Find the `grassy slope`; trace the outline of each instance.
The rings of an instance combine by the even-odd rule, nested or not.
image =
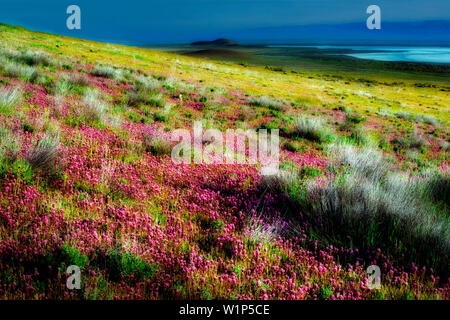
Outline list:
[[[353,81],[348,84],[346,79],[323,79],[320,74],[302,75],[277,73],[264,70],[260,68],[246,68],[241,66],[222,64],[215,64],[199,59],[184,57],[160,52],[117,45],[103,44],[93,42],[37,33],[30,37],[22,30],[17,30],[14,36],[35,48],[43,48],[55,53],[82,58],[89,63],[102,62],[125,66],[131,66],[163,74],[177,74],[186,79],[197,81],[202,80],[206,83],[212,82],[217,85],[227,87],[232,90],[239,90],[247,94],[258,95],[268,95],[294,101],[304,101],[311,104],[345,105],[363,111],[367,110],[375,111],[380,107],[384,107],[416,113],[421,112],[432,115],[447,122],[450,116],[448,108],[450,101],[448,91],[435,90],[434,88],[418,88],[413,85],[418,81],[411,79],[404,79],[404,83],[400,86],[379,85],[370,87],[366,85]],[[348,76],[357,79],[361,78],[360,74],[349,73]],[[370,80],[377,80],[377,75],[365,75]],[[429,82],[438,86],[443,86],[439,80],[436,84],[431,78]],[[373,98],[368,98],[360,92],[371,94]],[[57,43],[63,44],[56,48]],[[343,94],[345,99],[340,99]],[[45,38],[45,44],[41,43]],[[448,85],[443,87],[448,89]]]
[[[206,126],[224,128],[281,128],[284,165],[296,167],[305,178],[331,179],[324,147],[327,141],[295,136],[295,119],[300,113],[323,118],[337,137],[359,143],[351,134],[367,134],[403,172],[418,174],[425,169],[447,170],[449,151],[439,146],[449,139],[448,127],[450,98],[448,92],[449,83],[440,75],[428,80],[431,75],[420,75],[420,81],[426,87],[418,87],[416,76],[406,73],[385,75],[376,73],[300,71],[296,73],[275,72],[259,67],[246,67],[149,50],[94,42],[28,31],[22,28],[0,25],[2,45],[16,49],[45,50],[57,64],[39,67],[40,72],[49,76],[50,81],[30,85],[23,104],[14,112],[2,118],[20,138],[23,145],[19,158],[11,166],[19,178],[3,173],[2,216],[16,221],[16,227],[3,223],[2,236],[5,246],[0,278],[8,287],[2,293],[5,298],[77,297],[54,284],[46,283],[46,274],[58,284],[64,266],[70,263],[86,265],[86,277],[81,298],[215,298],[381,298],[448,297],[448,288],[425,272],[417,272],[402,255],[404,248],[396,249],[383,248],[388,258],[375,249],[356,254],[352,249],[337,247],[331,236],[325,241],[324,235],[308,229],[309,220],[295,226],[298,238],[275,239],[273,227],[262,227],[249,216],[253,209],[259,214],[280,212],[298,215],[298,208],[286,207],[285,194],[262,180],[255,170],[246,168],[175,167],[163,156],[164,148],[153,145],[146,151],[140,135],[147,124],[169,129],[190,127],[193,119],[204,119]],[[65,163],[58,172],[47,173],[28,167],[33,164],[26,152],[53,126],[59,127]],[[137,73],[170,79],[158,88],[161,97],[132,105],[129,95]],[[95,119],[88,122],[86,115],[76,115],[85,104],[86,86],[101,91],[110,113],[103,122]],[[54,86],[65,73],[89,78],[88,84],[77,86],[64,98],[69,112],[45,101],[54,99]],[[364,284],[364,267],[374,259],[386,264],[382,272],[391,271],[381,292],[368,290]],[[110,79],[89,75],[97,63],[134,70],[132,78]],[[27,210],[37,211],[36,219],[46,215],[44,232],[34,255],[24,248],[33,246],[32,234],[41,232],[28,219]],[[407,138],[414,128],[429,141],[417,153],[396,142],[395,138]],[[433,116],[441,122],[440,126],[393,116],[396,111]],[[25,81],[2,75],[2,83],[18,87],[26,86]],[[263,105],[252,103],[260,95],[282,102]],[[445,203],[440,203],[436,212],[445,220]],[[25,200],[25,215],[12,203]],[[69,234],[68,238],[55,240],[52,234]],[[44,275],[27,278],[34,268]],[[47,265],[54,265],[60,272],[47,272]],[[20,283],[16,294],[11,286],[13,282]],[[29,230],[20,231],[19,222],[24,223]],[[268,189],[275,200],[265,199]],[[26,261],[19,263],[21,249]],[[385,109],[385,115],[377,115],[378,109]],[[321,240],[317,249],[314,238]],[[19,237],[20,232],[28,235],[23,239]]]
[[[291,99],[310,99],[310,102],[333,105],[334,104],[350,106],[365,106],[361,110],[374,110],[385,107],[396,110],[430,113],[448,122],[448,96],[449,89],[448,84],[450,79],[446,68],[435,68],[443,72],[415,72],[413,68],[420,69],[420,65],[414,64],[388,63],[355,59],[344,57],[324,57],[323,53],[315,54],[291,49],[235,47],[231,50],[248,54],[249,58],[228,56],[209,57],[206,53],[204,58],[249,64],[255,66],[272,66],[283,69],[278,73],[284,75],[278,79],[283,79],[289,83],[300,77],[303,80],[286,93],[292,94]],[[168,47],[161,50],[187,53],[198,50],[187,47]],[[427,86],[436,86],[438,90],[417,89],[421,84]],[[311,89],[317,94],[317,98],[304,93]],[[361,94],[370,93],[372,97],[361,97]],[[408,67],[411,71],[401,71]],[[291,73],[299,71],[299,75]],[[432,97],[434,103],[429,103]],[[266,94],[273,94],[269,90]],[[261,72],[261,68],[255,68]],[[280,85],[285,85],[281,81]]]

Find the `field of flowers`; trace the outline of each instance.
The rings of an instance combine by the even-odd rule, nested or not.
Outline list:
[[[289,72],[210,61],[144,49],[100,43],[35,32],[0,24],[0,299],[419,299],[450,299],[449,132],[450,78],[445,75],[421,74],[327,74],[312,71]],[[169,156],[173,146],[166,135],[174,129],[190,129],[195,120],[201,120],[205,128],[280,129],[281,173],[273,177],[261,176],[258,164],[174,164]],[[81,289],[68,289],[66,269],[73,264],[81,267]],[[367,266],[378,265],[381,271],[381,288],[371,290]]]

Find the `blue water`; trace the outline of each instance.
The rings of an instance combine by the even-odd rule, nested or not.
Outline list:
[[[274,45],[273,47],[306,47],[322,49],[348,49],[358,51],[371,51],[369,52],[362,52],[342,53],[345,55],[357,58],[364,59],[384,61],[424,62],[425,63],[450,63],[450,47],[418,47],[396,46],[331,46],[327,45],[319,46],[288,46]]]

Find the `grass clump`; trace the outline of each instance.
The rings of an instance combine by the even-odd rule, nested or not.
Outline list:
[[[155,113],[153,114],[153,118],[155,121],[164,122],[168,122],[169,120],[169,119],[165,114],[159,113]]]
[[[94,124],[96,123],[101,124],[103,123],[107,107],[99,98],[98,92],[95,90],[87,90],[83,97],[83,103],[82,107],[80,111],[80,116],[82,120],[90,124]]]
[[[163,98],[162,94],[151,91],[145,90],[141,88],[136,88],[130,91],[127,95],[127,104],[132,107],[144,105],[148,105],[152,106],[163,107],[165,106],[165,102]]]
[[[283,103],[274,100],[268,97],[264,96],[258,98],[256,98],[250,101],[250,104],[254,106],[265,107],[266,107],[272,110],[278,111],[282,111],[284,108],[284,107]]]
[[[19,56],[19,60],[31,66],[39,65],[43,65],[46,66],[51,65],[51,59],[49,55],[48,54],[41,51],[32,51],[28,50],[24,52],[22,52]]]
[[[46,134],[30,152],[28,153],[27,158],[28,163],[32,166],[33,169],[40,169],[47,172],[52,172],[58,155],[59,139],[57,135],[50,134]]]
[[[262,217],[256,215],[249,218],[246,224],[244,233],[248,239],[251,244],[262,244],[266,246],[273,244],[283,232],[283,221],[266,222]]]
[[[346,112],[345,117],[346,121],[354,124],[358,124],[366,120],[366,118],[365,117],[361,115],[356,112]]]
[[[447,265],[450,252],[450,223],[447,218],[436,217],[434,208],[423,200],[426,194],[424,190],[435,197],[439,198],[448,191],[448,178],[431,178],[425,183],[400,174],[394,174],[380,152],[369,148],[358,149],[350,145],[336,144],[328,147],[328,152],[342,170],[341,174],[324,186],[308,184],[303,197],[298,197],[300,206],[315,222],[315,230],[332,242],[365,248],[383,247],[389,251],[395,246],[402,246],[407,248],[408,257],[412,260],[430,265],[444,273],[443,266]]]
[[[430,115],[419,115],[415,117],[416,121],[422,122],[433,126],[434,127],[439,127],[440,125],[440,124],[439,120],[434,117]]]
[[[413,119],[413,117],[409,112],[403,111],[399,111],[395,113],[395,116],[398,118],[402,119],[409,120]]]
[[[322,175],[322,171],[319,169],[315,167],[311,166],[303,166],[300,170],[300,171],[299,175],[305,178],[315,178]]]
[[[449,173],[442,172],[438,171],[431,171],[425,173],[423,182],[422,183],[423,192],[430,200],[435,201],[440,201],[444,203],[450,209],[450,177]]]
[[[159,92],[163,85],[161,81],[157,79],[147,76],[141,75],[135,78],[135,84],[132,90],[129,91],[127,95],[127,104],[132,107],[143,105],[150,105],[154,106],[163,107],[165,104],[164,100],[162,96]]]
[[[295,120],[294,127],[294,131],[296,135],[313,141],[324,142],[331,139],[332,135],[330,131],[325,128],[326,122],[319,118],[311,118],[307,116],[300,116]]]
[[[77,248],[69,246],[70,245],[64,244],[61,246],[61,250],[62,260],[66,262],[67,266],[71,265],[75,265],[81,268],[84,268],[89,262],[89,261],[88,257],[80,252]]]
[[[106,264],[108,271],[109,278],[113,281],[119,281],[122,277],[126,277],[133,276],[138,280],[145,279],[150,279],[154,277],[158,270],[158,267],[155,265],[151,265],[146,262],[140,258],[130,253],[125,252],[121,252],[117,250],[110,250],[107,255]]]
[[[82,94],[86,91],[89,86],[89,82],[87,78],[82,74],[73,73],[75,74],[63,74],[59,79],[54,85],[54,86],[51,90],[53,94],[63,96],[67,96],[73,94]]]
[[[85,87],[89,86],[89,82],[87,78],[83,74],[75,73],[74,74],[70,74],[67,78],[67,81],[72,84],[72,85],[81,87]]]
[[[22,98],[22,94],[20,90],[19,89],[15,89],[1,88],[0,91],[0,113],[8,115],[12,114],[16,109],[17,104],[19,104]]]
[[[376,113],[378,116],[388,118],[392,116],[392,112],[388,109],[384,108],[380,108]]]
[[[47,66],[52,64],[50,55],[44,52],[40,51],[33,51],[29,50],[23,51],[17,51],[9,49],[3,49],[0,53],[3,56],[11,60],[24,64],[31,66],[35,66],[42,65]]]
[[[439,145],[440,145],[440,149],[447,152],[450,150],[450,143],[447,141],[441,141]]]
[[[20,144],[15,136],[12,131],[5,127],[0,126],[0,164],[1,168],[0,171],[5,171],[10,163],[16,160],[18,154],[20,150]]]
[[[156,156],[158,156],[171,155],[172,149],[172,144],[159,134],[146,134],[144,137],[143,141],[143,145],[146,152],[149,152]]]
[[[160,81],[152,77],[140,75],[135,78],[135,89],[138,90],[142,90],[155,92],[160,90],[164,84]]]
[[[359,127],[355,127],[351,129],[350,139],[357,145],[361,146],[370,145],[372,142],[369,135],[367,134],[363,128]]]
[[[39,78],[39,74],[36,68],[35,67],[21,64],[11,61],[9,61],[5,64],[4,65],[5,75],[11,77],[16,77],[21,78],[26,81],[29,82],[34,82]]]
[[[398,151],[409,148],[410,149],[420,149],[427,145],[428,143],[426,139],[422,136],[419,134],[417,130],[414,130],[409,136],[402,138],[403,137],[398,137],[394,138],[391,142],[392,143],[394,147],[394,151]]]
[[[409,147],[419,149],[423,147],[428,143],[426,139],[417,132],[417,130],[414,130],[409,139]]]
[[[148,104],[152,106],[163,107],[165,107],[165,102],[163,97],[162,94],[153,94],[149,97],[148,102]]]
[[[99,77],[107,78],[112,79],[116,78],[119,76],[119,72],[114,68],[112,66],[102,65],[96,65],[92,71],[91,72],[92,75]]]
[[[45,66],[51,65],[51,60],[50,55],[44,52],[40,51],[36,51],[26,50],[27,51],[22,51],[12,55],[11,58],[12,58],[18,61],[26,64],[30,66],[44,65]]]
[[[243,121],[248,121],[252,120],[256,118],[256,114],[254,110],[249,107],[243,106],[240,111],[238,116],[238,120]]]
[[[72,94],[80,94],[83,92],[83,88],[71,82],[66,78],[62,78],[54,84],[54,88],[53,86],[52,91],[55,95],[62,96],[68,96]]]

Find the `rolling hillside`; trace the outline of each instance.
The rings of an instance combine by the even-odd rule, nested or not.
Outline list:
[[[449,130],[450,82],[446,75],[429,72],[291,71],[246,66],[119,45],[94,42],[31,31],[19,27],[0,24],[0,299],[430,299],[450,299],[448,264],[450,253],[449,188]],[[168,135],[175,129],[192,129],[195,121],[201,121],[204,129],[278,129],[280,133],[280,174],[266,178],[259,173],[260,164],[174,164],[170,156],[174,145]],[[74,265],[81,269],[81,289],[70,290],[66,285],[67,268]],[[367,266],[377,265],[381,272],[381,287],[373,290]]]

